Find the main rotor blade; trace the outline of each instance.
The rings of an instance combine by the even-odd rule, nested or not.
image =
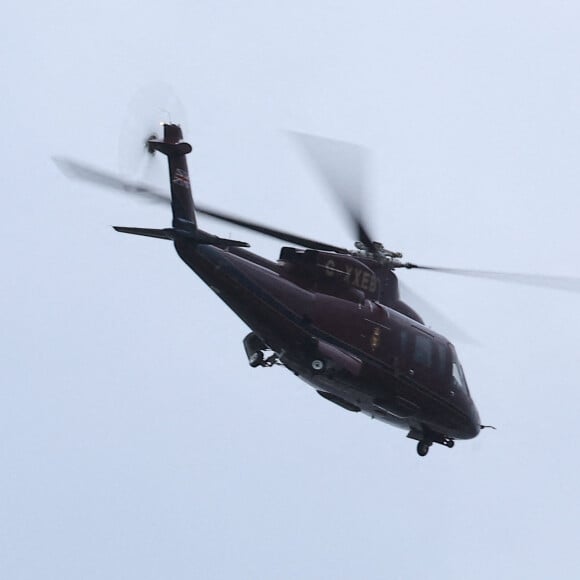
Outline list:
[[[162,191],[147,185],[128,181],[114,175],[67,158],[59,157],[53,157],[54,161],[59,168],[66,176],[95,184],[100,186],[114,189],[129,193],[147,201],[167,205],[171,204],[170,198]]]
[[[297,132],[290,132],[310,163],[321,179],[339,201],[354,227],[357,239],[370,249],[373,241],[363,216],[366,197],[369,155],[367,150],[362,147],[350,143]]]
[[[463,276],[486,279],[537,287],[541,287],[579,293],[580,291],[580,278],[529,274],[514,273],[451,268],[423,266],[412,264],[408,266],[412,269],[419,269],[449,274]]]
[[[302,247],[324,251],[331,251],[344,254],[349,253],[347,249],[342,248],[279,230],[275,229],[247,220],[212,210],[203,206],[196,205],[196,212],[202,214],[254,231],[267,235],[271,237],[297,245]]]
[[[472,345],[478,345],[479,343],[441,312],[430,303],[421,297],[406,284],[402,282],[399,277],[398,284],[401,296],[405,302],[409,302],[410,306],[417,310],[427,323],[436,331],[455,341],[455,340]]]
[[[109,173],[69,159],[55,156],[54,161],[64,174],[72,178],[89,182],[104,187],[110,188],[129,193],[147,201],[166,205],[170,205],[171,199],[162,191],[145,184],[137,183],[128,181]],[[219,212],[203,206],[196,205],[197,213],[207,215],[275,238],[284,241],[306,248],[343,253],[349,253],[346,249],[320,242],[311,239],[268,227],[260,224]]]

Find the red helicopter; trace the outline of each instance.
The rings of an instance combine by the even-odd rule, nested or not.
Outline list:
[[[161,138],[153,136],[146,141],[149,153],[159,152],[168,157],[171,197],[150,186],[133,183],[68,159],[54,158],[61,169],[69,176],[121,190],[154,201],[171,204],[173,216],[172,228],[114,227],[117,232],[171,240],[179,256],[252,330],[242,341],[251,367],[282,365],[313,387],[319,395],[351,412],[360,412],[406,430],[408,437],[417,441],[417,454],[425,456],[434,442],[452,448],[457,439],[474,439],[483,427],[454,346],[448,339],[427,327],[418,313],[399,298],[399,281],[394,271],[400,269],[420,269],[580,291],[580,280],[576,279],[421,266],[401,260],[402,254],[388,250],[372,238],[348,192],[358,187],[360,164],[355,146],[311,136],[300,136],[301,142],[330,186],[335,189],[357,231],[356,250],[350,250],[274,229],[193,204],[186,156],[193,150],[177,124],[166,123]],[[284,241],[304,249],[283,246],[277,263],[248,251],[246,242],[217,237],[198,228],[196,214],[207,215]],[[352,169],[336,176],[337,162]]]

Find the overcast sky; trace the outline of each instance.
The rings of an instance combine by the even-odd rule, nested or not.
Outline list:
[[[422,460],[404,432],[333,406],[283,368],[249,369],[241,343],[247,329],[178,258],[168,242],[117,235],[110,225],[166,227],[170,212],[63,178],[50,160],[61,153],[116,172],[127,163],[127,129],[145,110],[143,92],[159,96],[168,82],[183,104],[171,106],[173,121],[186,110],[192,180],[200,202],[340,246],[352,244],[351,233],[339,210],[280,128],[305,131],[360,143],[373,151],[372,195],[367,203],[371,226],[385,245],[417,263],[578,276],[580,185],[580,7],[577,2],[433,1],[156,2],[103,0],[95,3],[21,1],[4,7],[0,51],[2,79],[2,199],[0,317],[0,577],[7,580],[58,579],[405,579],[577,578],[580,510],[578,453],[580,296],[420,272],[402,272],[404,281],[482,343],[479,347],[456,344],[483,422],[499,427],[450,450],[436,445]],[[205,219],[203,228],[250,241],[256,251],[275,259],[280,244]],[[158,186],[166,183],[163,161],[146,174]]]

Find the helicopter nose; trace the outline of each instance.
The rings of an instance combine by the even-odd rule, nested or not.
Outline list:
[[[476,407],[472,404],[469,414],[469,418],[466,422],[464,428],[464,436],[467,440],[475,437],[479,434],[481,430],[481,426],[480,417]]]
[[[453,430],[455,439],[471,439],[476,437],[481,431],[481,427],[479,413],[473,404],[465,406],[460,416],[456,416],[456,419]]]
[[[455,428],[453,429],[455,438],[464,440],[471,439],[475,438],[479,434],[481,430],[481,426],[478,421],[474,420],[471,418],[468,419],[466,418],[459,423],[461,424],[456,424]]]
[[[481,425],[478,420],[477,422],[472,422],[470,425],[468,430],[466,430],[466,439],[470,439],[474,438],[479,435],[479,434],[481,430]]]

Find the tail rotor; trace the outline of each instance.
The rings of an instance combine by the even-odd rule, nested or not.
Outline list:
[[[123,178],[134,181],[151,181],[156,170],[152,162],[154,151],[148,143],[152,140],[162,138],[164,123],[170,124],[178,119],[181,127],[187,129],[185,108],[170,85],[159,82],[146,85],[134,95],[129,104],[120,133],[118,147],[119,173]]]

